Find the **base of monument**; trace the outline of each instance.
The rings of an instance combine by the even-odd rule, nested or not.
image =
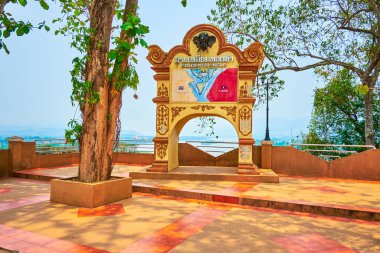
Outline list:
[[[260,175],[260,171],[259,173],[258,168],[257,166],[252,164],[248,165],[242,164],[244,165],[240,164],[239,163],[238,170],[238,174],[243,174],[256,175]]]
[[[152,165],[152,166],[147,169],[147,172],[168,172],[168,163],[166,162],[159,162],[155,161]]]
[[[222,181],[245,182],[258,182],[279,183],[279,178],[277,174],[271,170],[267,169],[257,169],[258,174],[240,174],[237,167],[224,167],[202,166],[181,166],[168,172],[162,173],[156,173],[158,172],[153,166],[147,169],[147,172],[130,172],[129,176],[135,179],[155,179],[178,180],[186,180],[209,181]]]

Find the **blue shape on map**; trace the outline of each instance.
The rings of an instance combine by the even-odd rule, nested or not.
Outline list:
[[[190,87],[198,102],[208,102],[207,95],[215,80],[218,76],[220,73],[224,71],[224,69],[222,69],[210,68],[205,71],[200,69],[188,69],[186,70],[187,74],[195,81],[189,83],[189,87]]]

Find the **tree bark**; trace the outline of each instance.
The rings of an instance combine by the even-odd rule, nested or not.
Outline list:
[[[365,141],[366,145],[375,145],[374,130],[373,109],[373,93],[374,81],[372,80],[364,80],[363,84],[367,84],[370,89],[369,90],[365,96],[364,107],[365,105]]]
[[[6,4],[7,4],[7,0],[1,0],[0,3],[0,17],[2,15]],[[1,28],[1,23],[0,26]]]
[[[99,95],[99,101],[95,103],[88,103],[92,93],[87,92],[86,97],[86,102],[83,109],[83,126],[81,140],[81,149],[79,173],[79,180],[82,182],[92,182],[103,181],[109,179],[108,168],[104,166],[104,158],[106,154],[107,144],[106,139],[107,133],[108,93],[109,89],[108,80],[108,71],[109,67],[108,56],[113,17],[115,12],[116,0],[93,0],[90,12],[90,27],[92,31],[90,35],[90,41],[88,53],[88,59],[86,67],[86,81],[92,82],[92,91]]]
[[[112,74],[112,78],[110,81],[110,86],[108,98],[109,100],[109,104],[108,113],[109,117],[108,122],[107,143],[107,148],[103,166],[108,167],[108,175],[110,176],[112,172],[113,157],[114,151],[114,146],[116,135],[121,134],[117,130],[117,126],[119,119],[119,115],[122,103],[122,93],[123,89],[121,86],[118,90],[117,86],[117,82],[120,75],[122,73],[128,68],[129,63],[127,57],[125,57],[120,65],[120,69],[114,68]],[[138,0],[127,0],[126,5],[124,11],[123,19],[123,23],[127,21],[129,14],[135,15],[138,3]],[[133,39],[128,37],[125,31],[121,31],[120,38],[127,41],[131,43]],[[116,63],[118,60],[116,58]]]

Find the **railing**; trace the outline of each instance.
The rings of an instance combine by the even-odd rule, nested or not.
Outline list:
[[[73,145],[69,143],[67,143],[65,139],[37,139],[33,141],[37,142],[36,143],[36,154],[64,154],[77,153],[78,151],[78,146],[77,144]]]
[[[80,152],[77,143],[73,144],[67,143],[65,139],[38,139],[33,141],[37,142],[36,143],[36,154],[67,154]],[[122,139],[121,139],[118,146],[115,150],[116,152],[133,153],[154,153],[154,145],[152,141],[148,140],[123,139]]]
[[[131,153],[147,153],[149,154],[154,153],[154,143],[150,140],[129,139],[120,139],[119,142],[117,149],[116,147],[116,152]]]
[[[343,145],[335,144],[304,144],[294,143],[290,145],[303,151],[311,154],[328,161],[337,159],[370,149],[376,149],[376,147],[372,145],[347,145],[341,144]]]
[[[216,156],[226,153],[238,147],[238,143],[236,142],[232,142],[212,141],[187,141],[185,142],[211,155]],[[199,143],[198,145],[196,144]]]

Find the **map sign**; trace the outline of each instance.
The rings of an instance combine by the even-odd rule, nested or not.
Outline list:
[[[172,73],[172,101],[181,102],[237,102],[237,92],[238,68],[209,68],[205,69],[193,68],[191,69],[175,69]]]

